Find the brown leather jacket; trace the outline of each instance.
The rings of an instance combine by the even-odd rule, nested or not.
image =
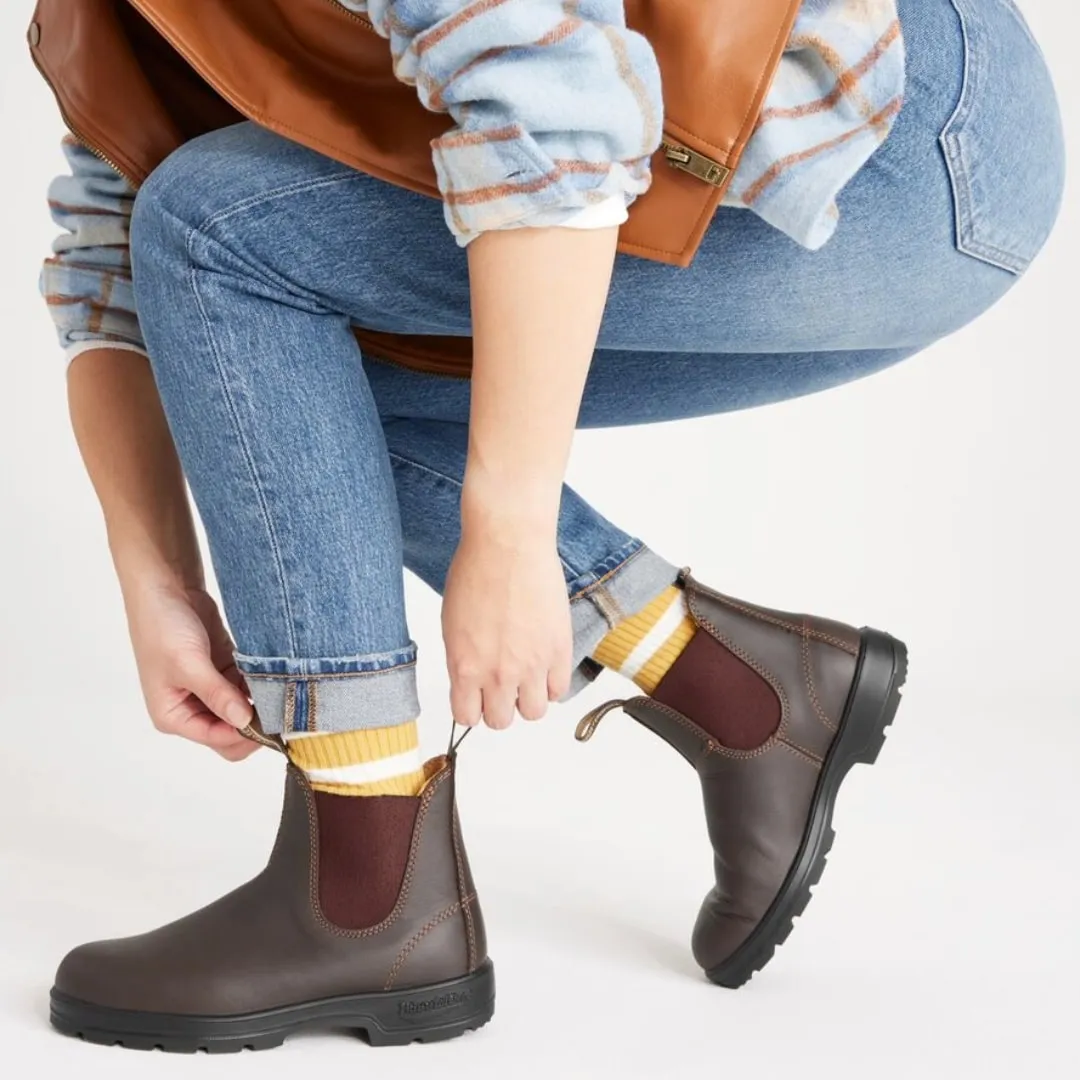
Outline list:
[[[38,0],[29,34],[33,59],[53,90],[72,133],[137,185],[183,141],[246,117],[369,174],[438,198],[428,141],[446,131],[450,119],[422,108],[415,91],[394,77],[389,49],[367,21],[328,0]],[[621,252],[688,267],[753,130],[802,0],[626,0],[628,24],[646,36],[657,52],[664,88],[665,134],[649,192],[635,201],[619,236]],[[394,335],[357,330],[357,337],[370,355],[445,375],[467,376],[471,361],[471,339]]]

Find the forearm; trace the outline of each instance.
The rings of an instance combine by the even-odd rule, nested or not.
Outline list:
[[[147,359],[138,353],[105,348],[77,355],[69,368],[67,385],[71,420],[79,448],[103,511],[110,549],[122,588],[126,591],[136,582],[196,588],[204,587],[203,568],[184,479]]]
[[[617,237],[615,227],[583,231],[557,227],[486,233],[468,245],[474,348],[469,450],[462,504],[463,528],[497,529],[504,523],[515,531],[523,525],[554,537],[562,485],[582,394],[609,289]]]

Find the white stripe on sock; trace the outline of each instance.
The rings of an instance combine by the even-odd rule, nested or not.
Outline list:
[[[658,621],[649,632],[638,644],[620,667],[619,672],[632,680],[655,653],[678,628],[688,610],[683,592],[680,590]]]
[[[361,784],[379,781],[409,774],[421,769],[422,765],[420,749],[416,748],[409,751],[369,762],[328,768],[306,769],[305,774],[311,782],[335,784]]]

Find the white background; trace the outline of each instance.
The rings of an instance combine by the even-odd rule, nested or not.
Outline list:
[[[62,1039],[47,1028],[47,990],[61,954],[83,940],[142,931],[202,904],[259,870],[279,813],[280,760],[268,752],[237,768],[194,746],[154,735],[143,711],[97,509],[68,428],[61,364],[36,286],[37,266],[54,233],[42,202],[47,181],[59,168],[59,121],[22,43],[31,4],[23,0],[0,11],[0,109],[3,127],[2,392],[0,430],[0,1052],[7,1068],[67,1068],[82,1076],[270,1076],[347,1069],[378,1077],[698,1077],[702,1075],[835,1077],[1074,1076],[1080,875],[1077,511],[1077,188],[1073,183],[1055,236],[1027,278],[978,324],[889,373],[829,394],[755,412],[637,432],[586,433],[578,440],[571,479],[610,516],[718,588],[765,603],[875,624],[909,641],[912,665],[904,704],[878,767],[853,773],[837,809],[838,840],[813,904],[771,966],[739,993],[707,985],[688,954],[688,933],[711,872],[695,778],[674,754],[618,713],[586,747],[573,742],[573,723],[589,705],[625,690],[614,675],[541,725],[473,736],[463,750],[462,810],[498,973],[497,1019],[479,1034],[438,1046],[376,1052],[348,1036],[298,1036],[273,1053],[210,1059],[135,1054]],[[1073,145],[1080,145],[1079,17],[1070,3],[1028,0],[1023,5],[1052,62]],[[436,754],[447,730],[436,598],[411,582],[412,630],[423,646],[424,738]]]

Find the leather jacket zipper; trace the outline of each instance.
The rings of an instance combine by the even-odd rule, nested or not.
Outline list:
[[[730,175],[731,170],[719,162],[669,138],[665,133],[661,146],[665,153],[665,158],[670,166],[686,172],[715,187],[721,187],[725,185]],[[327,0],[350,18],[376,33],[374,25],[368,17],[359,14],[346,7],[338,0]]]
[[[353,11],[345,6],[337,0],[328,0],[332,5],[342,11],[348,17],[364,26],[370,30],[377,33],[373,23],[368,17]]]
[[[715,187],[724,187],[732,171],[728,167],[668,137],[666,132],[660,144],[669,165]],[[31,57],[37,69],[52,91],[65,124],[79,143],[119,174],[134,188],[141,186],[132,176],[83,132],[71,119],[62,103],[52,80],[39,62],[35,49],[31,47]],[[173,46],[213,89],[239,112],[244,113],[238,102],[228,94],[195,63],[192,57],[183,52],[141,6],[139,0],[129,0],[132,4]],[[377,32],[371,19],[351,10],[336,0],[326,0],[343,15],[373,33]]]
[[[31,49],[31,58],[42,77],[53,93],[60,113],[65,125],[78,142],[87,150],[106,164],[130,184],[134,189],[140,186],[131,175],[84,134],[71,119],[63,104],[52,80],[43,68],[37,57],[36,50]]]
[[[731,170],[719,162],[669,138],[666,132],[660,146],[664,151],[666,160],[671,167],[684,171],[704,182],[716,187],[723,187],[729,178]],[[374,25],[368,17],[359,14],[346,7],[338,0],[328,0],[333,6],[341,11],[348,17],[376,33]]]
[[[714,187],[724,187],[732,171],[719,162],[670,139],[665,135],[661,143],[668,164],[674,168],[684,171]]]

